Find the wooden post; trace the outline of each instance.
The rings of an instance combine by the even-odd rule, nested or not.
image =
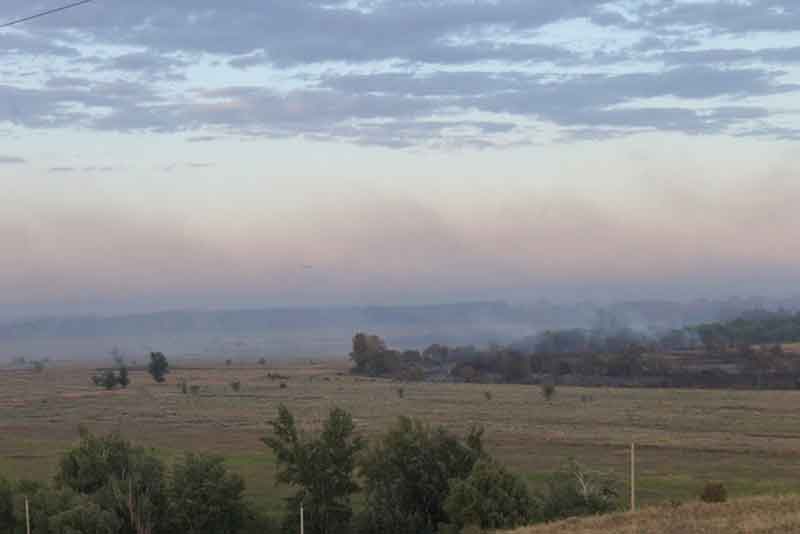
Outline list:
[[[302,503],[301,502],[300,509],[300,534],[304,534],[304,508]]]
[[[636,509],[636,497],[635,474],[635,443],[631,443],[630,454],[630,502],[631,510],[633,513]]]
[[[29,502],[27,497],[25,497],[25,506],[26,518],[27,534],[31,533],[30,519],[29,506]]]

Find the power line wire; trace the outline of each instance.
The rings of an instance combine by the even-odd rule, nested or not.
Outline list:
[[[55,8],[28,16],[10,21],[2,24],[0,24],[0,29],[8,27],[22,23],[42,17],[90,3],[95,0],[80,0],[70,4]]]

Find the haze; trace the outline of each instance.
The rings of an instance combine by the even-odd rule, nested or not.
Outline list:
[[[138,1],[100,0],[0,32],[0,318],[60,314],[113,313],[167,309],[442,302],[475,299],[687,298],[738,294],[787,295],[800,283],[798,147],[800,136],[800,8],[795,0],[709,1],[506,1],[408,0]],[[58,5],[52,1],[5,0],[0,7],[0,22]]]

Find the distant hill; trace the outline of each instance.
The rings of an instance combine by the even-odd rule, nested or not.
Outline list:
[[[378,333],[394,346],[423,348],[433,342],[454,345],[507,343],[545,329],[624,325],[635,329],[668,328],[727,318],[751,309],[775,309],[788,305],[759,299],[733,299],[722,301],[699,300],[687,303],[660,301],[626,302],[603,307],[590,303],[564,305],[546,302],[518,305],[498,301],[453,303],[440,305],[319,308],[275,308],[216,311],[172,311],[135,315],[46,318],[0,324],[0,360],[16,357],[85,358],[105,357],[115,346],[127,355],[140,355],[149,350],[160,350],[170,354],[200,357],[292,357],[343,356],[349,352],[352,335],[358,331]],[[800,310],[800,300],[794,304]]]
[[[800,532],[800,495],[779,497],[759,497],[735,500],[722,504],[711,504],[693,503],[675,507],[671,506],[646,508],[635,513],[620,513],[590,518],[567,520],[539,526],[520,529],[505,534],[616,534],[628,532],[642,534],[787,534]]]

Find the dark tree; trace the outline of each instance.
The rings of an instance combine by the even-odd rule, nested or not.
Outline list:
[[[170,372],[168,360],[162,352],[152,352],[150,355],[150,362],[148,366],[148,371],[156,382],[161,383],[165,382],[165,376]]]

